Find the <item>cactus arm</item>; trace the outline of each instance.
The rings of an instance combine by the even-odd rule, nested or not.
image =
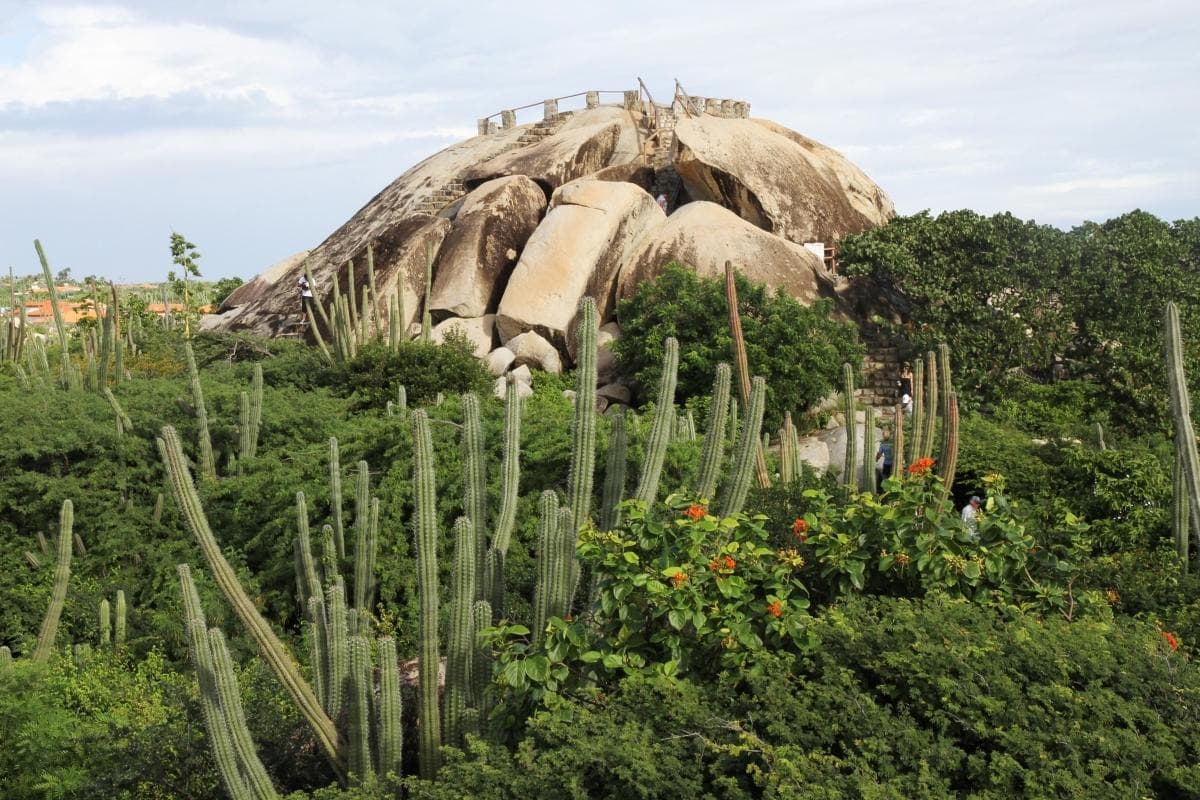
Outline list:
[[[105,597],[99,604],[99,621],[100,643],[103,647],[111,644],[112,626],[111,605]]]
[[[260,652],[295,703],[312,730],[328,760],[339,775],[344,775],[345,769],[340,740],[333,722],[324,712],[312,689],[305,680],[283,644],[260,614],[238,580],[232,568],[225,559],[209,525],[189,473],[178,435],[173,427],[165,426],[158,444],[181,516],[198,543],[222,592],[255,641]]]
[[[501,481],[501,505],[496,525],[492,545],[500,555],[507,553],[515,523],[517,502],[519,498],[521,415],[521,400],[515,380],[510,379],[506,385],[505,406],[505,415]]]
[[[439,664],[438,621],[438,572],[437,565],[438,511],[436,501],[435,469],[428,416],[422,408],[412,412],[414,448],[414,496],[417,551],[417,578],[420,607],[420,650],[419,667],[420,699],[419,735],[420,771],[423,778],[432,779],[439,767],[440,727],[438,697]]]
[[[60,511],[60,527],[57,548],[57,559],[51,600],[40,630],[32,656],[33,663],[47,663],[53,648],[69,584],[73,537],[73,501],[65,500]]]
[[[677,340],[670,336],[664,343],[663,366],[654,417],[648,441],[646,445],[641,474],[635,498],[649,505],[656,500],[664,457],[671,437],[671,420],[677,376],[679,353]]]
[[[402,775],[402,752],[403,736],[400,679],[395,640],[390,637],[380,637],[378,641],[378,650],[380,681],[377,746],[377,761],[379,773],[384,776],[391,774]]]
[[[710,498],[716,489],[724,452],[724,441],[726,424],[730,403],[731,379],[731,366],[726,363],[720,363],[717,367],[706,432],[704,440],[696,488],[696,497],[704,499]]]
[[[342,490],[339,447],[336,437],[331,437],[329,441],[329,477],[331,512],[334,539],[338,559],[345,559],[344,530],[342,508]]]
[[[939,464],[939,468],[943,481],[943,500],[948,499],[954,482],[955,476],[958,452],[958,439],[959,417],[958,404],[956,395],[952,390],[946,399],[946,416],[944,421],[943,442]]]
[[[355,520],[354,595],[353,608],[361,612],[367,609],[367,595],[370,581],[369,570],[369,538],[370,528],[369,509],[370,501],[369,468],[367,462],[359,461],[357,465],[357,473],[355,485]]]
[[[466,517],[459,517],[455,524],[455,561],[451,579],[452,602],[447,657],[443,742],[461,748],[463,741],[463,714],[468,706],[471,692],[471,670],[474,654],[473,604],[476,598],[476,549],[474,541],[476,528]]]
[[[738,441],[736,454],[733,464],[733,470],[725,485],[720,505],[723,516],[733,516],[741,511],[748,493],[754,462],[755,454],[758,450],[759,437],[765,406],[766,383],[762,377],[755,377],[750,397],[750,402]]]
[[[1173,302],[1168,302],[1165,314],[1165,346],[1170,401],[1175,431],[1177,456],[1182,466],[1182,479],[1176,479],[1176,487],[1187,495],[1186,502],[1191,531],[1200,549],[1200,456],[1197,452],[1195,432],[1191,416],[1190,399],[1185,374],[1178,308]],[[1187,556],[1187,536],[1177,529],[1177,547],[1186,565],[1189,560]],[[1179,500],[1176,507],[1183,503]]]
[[[193,350],[190,342],[185,342],[184,346],[190,379],[190,383],[197,420],[198,428],[198,438],[200,453],[200,471],[203,477],[215,478],[216,474],[207,414],[203,392]]]
[[[926,411],[922,436],[922,457],[930,457],[933,452],[939,405],[939,394],[938,371],[936,355],[933,351],[928,351],[926,361]]]
[[[922,439],[924,426],[924,359],[916,359],[913,366],[912,426],[911,424],[912,440],[910,449],[911,461],[915,462],[922,457],[923,447]]]
[[[80,377],[70,359],[67,334],[59,305],[58,298],[51,268],[39,240],[34,239],[34,245],[42,267],[50,299],[60,346],[61,370],[62,370],[61,381],[64,388],[75,389],[80,388]]]
[[[471,644],[473,659],[471,671],[471,690],[469,704],[486,716],[486,689],[492,679],[492,662],[490,648],[480,640],[480,633],[492,624],[492,610],[489,601],[476,601],[473,605],[473,629],[474,639]]]
[[[598,322],[596,305],[592,297],[584,297],[580,303],[577,336],[576,392],[572,428],[572,458],[568,476],[568,504],[572,513],[572,541],[588,521],[591,511],[595,464],[597,363]]]
[[[239,767],[254,797],[260,800],[269,800],[277,796],[249,733],[232,660],[228,652],[223,633],[217,628],[212,628],[208,632],[216,688],[222,713]]]
[[[853,368],[848,364],[843,364],[843,413],[845,420],[846,442],[846,451],[844,459],[842,484],[850,489],[857,483],[857,436],[856,407],[854,393]]]
[[[256,362],[254,366],[250,399],[250,437],[249,456],[256,457],[261,426],[263,398],[263,374],[261,364]]]
[[[371,719],[370,699],[373,695],[373,668],[368,640],[362,636],[352,636],[349,640],[350,748],[350,775],[361,783],[368,783],[374,775],[370,737]]]
[[[127,609],[126,596],[124,590],[117,590],[116,596],[115,621],[115,644],[119,647],[125,643],[127,635]]]
[[[862,491],[874,494],[876,490],[875,458],[877,446],[875,435],[875,410],[873,406],[867,405],[864,414],[864,446],[861,477],[861,487]]]
[[[621,517],[620,503],[623,499],[627,464],[627,448],[625,418],[623,410],[619,409],[610,416],[610,425],[609,444],[606,461],[605,476],[599,519],[599,525],[602,530],[612,530],[619,526]]]
[[[538,575],[534,598],[533,634],[535,642],[540,641],[545,632],[546,624],[549,618],[556,615],[556,599],[566,592],[559,587],[560,573],[559,564],[563,553],[561,532],[558,523],[558,502],[553,491],[547,490],[542,493],[539,504]]]
[[[897,404],[894,413],[894,423],[893,427],[894,433],[893,471],[892,475],[897,478],[902,478],[905,473],[906,465],[905,454],[904,419],[903,405]]]
[[[473,574],[478,575],[483,572],[487,545],[487,487],[485,446],[479,399],[475,394],[465,394],[462,398],[463,422],[462,448],[463,460],[464,513],[472,526],[471,540],[474,547],[474,559]],[[472,582],[476,596],[471,599],[484,599],[484,581]]]

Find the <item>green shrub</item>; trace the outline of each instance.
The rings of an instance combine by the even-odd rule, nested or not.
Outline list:
[[[649,399],[656,392],[664,340],[673,336],[680,341],[680,358],[676,398],[679,403],[710,394],[717,363],[735,361],[723,281],[699,279],[690,269],[673,263],[656,280],[640,284],[635,295],[619,304],[617,314],[623,330],[612,348],[623,371],[633,379],[640,398]],[[763,284],[753,284],[740,274],[735,277],[750,374],[764,377],[767,383],[766,430],[777,428],[785,411],[801,412],[840,386],[841,364],[848,362],[857,368],[863,354],[852,325],[831,319],[832,303],[820,299],[807,308],[783,292],[770,293]]]
[[[353,409],[384,409],[388,400],[395,400],[398,385],[405,385],[409,404],[417,405],[432,404],[437,394],[451,395],[474,391],[482,394],[490,391],[493,380],[480,360],[474,356],[473,346],[463,337],[452,331],[443,345],[417,341],[405,342],[395,352],[385,343],[374,343],[360,349],[356,357],[333,370],[333,385],[336,391],[350,398]]]

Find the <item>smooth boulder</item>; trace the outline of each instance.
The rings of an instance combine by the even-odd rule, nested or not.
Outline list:
[[[642,248],[621,270],[618,293],[621,298],[631,297],[642,282],[655,279],[667,264],[675,262],[688,266],[701,278],[724,279],[726,261],[730,261],[753,282],[766,284],[769,288],[783,291],[807,305],[820,296],[834,296],[834,291],[821,258],[805,248],[756,227],[730,211],[712,202],[692,202],[681,207],[645,242]]]
[[[644,240],[667,219],[650,194],[631,184],[584,179],[563,186],[553,195],[549,212],[527,243],[498,308],[497,323],[502,340],[507,341],[525,331],[535,331],[564,353],[573,356],[575,322],[580,301],[585,295],[595,299],[601,320],[611,317],[615,299],[615,282],[621,266],[640,248]]]
[[[533,331],[527,331],[509,340],[506,345],[515,355],[515,363],[519,366],[532,366],[547,372],[556,374],[562,372],[562,361],[556,348],[548,341]]]
[[[494,335],[494,315],[485,315],[480,317],[468,318],[448,318],[432,328],[432,338],[435,342],[440,344],[445,342],[448,334],[452,331],[457,331],[471,343],[475,355],[480,358],[486,357],[492,351]]]
[[[754,225],[796,243],[828,242],[884,224],[892,217],[890,200],[875,212],[850,201],[838,176],[838,168],[846,159],[827,147],[819,152],[809,148],[767,126],[748,119],[729,119],[705,115],[677,120],[672,160],[691,198],[719,203]],[[871,182],[871,192],[883,198],[883,193]]]
[[[478,317],[494,311],[520,252],[538,224],[548,202],[543,191],[532,179],[518,175],[488,181],[467,195],[438,254],[430,307],[434,316]]]

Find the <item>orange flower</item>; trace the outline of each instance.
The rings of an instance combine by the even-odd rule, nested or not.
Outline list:
[[[674,588],[678,588],[688,580],[688,574],[680,572],[675,574],[671,578]]]
[[[792,525],[792,534],[802,543],[806,542],[807,538],[808,523],[802,518],[797,518]]]
[[[736,560],[730,556],[726,555],[724,560],[724,564],[725,568],[732,571],[736,566]]]
[[[1172,632],[1163,631],[1161,635],[1166,644],[1173,651],[1177,651],[1179,647],[1179,643],[1177,638]]]
[[[917,460],[908,467],[908,473],[915,476],[922,475],[930,470],[935,463],[934,458],[926,457]]]
[[[782,605],[781,601],[777,600],[767,605],[767,612],[774,617],[779,618],[782,614]]]
[[[701,519],[706,515],[707,511],[706,507],[704,505],[696,504],[691,504],[685,512],[685,516],[693,521],[697,521]]]

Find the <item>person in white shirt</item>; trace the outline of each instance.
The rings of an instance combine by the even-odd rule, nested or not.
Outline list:
[[[978,525],[977,514],[981,504],[981,500],[979,496],[972,496],[969,501],[963,508],[961,514],[961,520],[968,529],[973,539],[978,538]]]

